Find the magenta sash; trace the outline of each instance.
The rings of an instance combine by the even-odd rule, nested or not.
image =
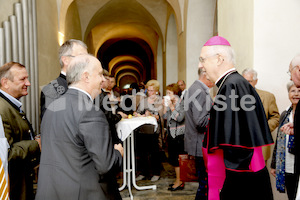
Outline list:
[[[225,172],[225,167],[223,155],[223,150],[221,149],[216,149],[211,153],[208,154],[207,149],[208,148],[202,148],[204,161],[206,166],[208,177],[208,200],[219,200],[220,198],[220,192],[223,187],[226,175]],[[262,152],[262,147],[254,147],[253,150],[254,150],[252,158],[250,164],[248,172],[256,172],[261,170],[265,167],[265,163]]]
[[[225,166],[223,156],[223,150],[219,149],[217,149],[212,153],[208,154],[207,149],[208,148],[202,148],[203,154],[203,158],[206,166],[208,177],[208,200],[219,200],[220,198],[220,192],[223,186],[226,175],[225,174]]]
[[[253,150],[254,150],[251,162],[249,168],[251,172],[256,172],[262,170],[265,166],[265,162],[262,151],[262,147],[254,147]]]

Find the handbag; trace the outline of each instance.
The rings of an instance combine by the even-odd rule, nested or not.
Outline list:
[[[197,177],[195,161],[194,157],[190,156],[187,154],[180,154],[179,157],[180,175],[180,180],[184,182],[198,182],[198,177]]]

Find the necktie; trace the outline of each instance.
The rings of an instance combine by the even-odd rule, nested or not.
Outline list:
[[[0,160],[0,199],[3,200],[8,200],[8,187],[7,182],[5,176],[4,168],[2,162],[1,158]]]

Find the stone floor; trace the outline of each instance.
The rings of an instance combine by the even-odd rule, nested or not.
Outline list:
[[[155,183],[157,186],[157,190],[146,190],[138,191],[132,186],[133,199],[136,200],[194,200],[196,191],[198,187],[198,183],[192,182],[185,183],[185,187],[184,190],[171,192],[167,190],[168,186],[173,182],[175,178],[175,174],[174,170],[172,166],[165,161],[163,164],[163,170],[161,174],[161,178]],[[275,179],[271,174],[270,176],[273,190],[274,200],[288,200],[286,193],[279,193],[276,189],[275,183]],[[130,200],[129,191],[126,189],[120,192],[123,200]],[[148,180],[137,181],[137,186],[152,185],[154,183]],[[118,182],[122,186],[122,179],[119,179]],[[270,159],[267,165],[270,166]]]
[[[161,178],[156,182],[152,182],[149,180],[136,181],[138,186],[151,185],[156,184],[158,189],[154,190],[142,190],[140,191],[136,190],[132,185],[132,189],[133,199],[136,200],[194,200],[195,198],[196,191],[198,187],[198,183],[194,182],[191,182],[185,183],[185,186],[183,190],[173,191],[173,192],[168,190],[169,184],[173,183],[173,182],[175,178],[175,173],[174,169],[171,165],[164,161],[163,165],[163,169],[161,173]],[[130,196],[127,188],[124,189],[124,190],[120,192],[123,199],[124,200],[130,200]],[[118,182],[121,186],[123,182],[123,179],[119,179]]]

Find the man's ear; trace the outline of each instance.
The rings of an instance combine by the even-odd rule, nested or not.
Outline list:
[[[69,64],[69,60],[67,56],[63,56],[62,55],[61,60],[64,66],[68,66]]]
[[[4,77],[1,79],[1,88],[7,88],[8,84],[7,86],[8,78]]]
[[[254,80],[253,80],[255,87],[258,81],[258,79]]]
[[[220,54],[217,54],[218,58],[217,56],[217,65],[221,65],[224,61],[224,57]]]
[[[82,77],[85,82],[89,82],[90,80],[90,76],[88,72],[86,70],[84,73],[83,71]]]

